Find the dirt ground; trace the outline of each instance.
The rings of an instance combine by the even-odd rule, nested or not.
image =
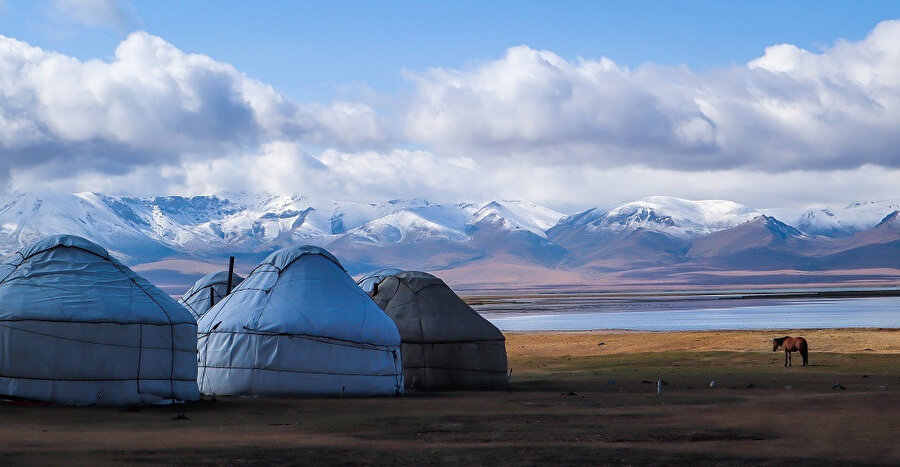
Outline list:
[[[83,408],[9,404],[0,405],[0,464],[218,464],[222,465],[321,464],[363,465],[367,464],[564,465],[701,463],[705,464],[896,465],[900,462],[900,331],[870,329],[767,332],[583,333],[509,333],[507,343],[512,373],[509,391],[416,392],[400,398],[343,399],[223,398],[167,407]],[[783,367],[783,352],[771,353],[771,337],[802,334],[811,344],[810,365]],[[656,395],[657,380],[663,380],[662,395]]]

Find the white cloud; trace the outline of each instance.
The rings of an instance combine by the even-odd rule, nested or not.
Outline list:
[[[54,188],[130,194],[194,194],[243,189],[301,194],[328,199],[375,200],[420,196],[436,201],[474,201],[505,198],[527,199],[570,210],[658,194],[697,199],[726,198],[759,207],[791,207],[865,199],[897,198],[900,180],[900,46],[900,22],[884,22],[861,42],[839,42],[819,54],[788,45],[775,45],[746,66],[696,73],[685,67],[661,67],[649,64],[631,70],[606,59],[567,60],[553,53],[522,46],[509,49],[503,58],[463,70],[437,69],[408,74],[416,93],[405,108],[396,96],[379,96],[400,117],[392,118],[363,103],[346,101],[301,106],[265,83],[247,77],[232,66],[203,55],[185,53],[160,38],[141,32],[131,34],[118,46],[111,61],[81,61],[0,36],[0,180],[7,171],[18,189]]]
[[[136,17],[133,6],[128,0],[52,0],[52,6],[54,10],[52,16],[60,23],[77,23],[90,28],[106,27],[123,32],[127,30]]]
[[[634,166],[603,169],[595,167],[532,167],[526,170],[503,169],[492,172],[491,184],[504,188],[504,193],[496,193],[490,198],[505,197],[535,200],[568,212],[588,207],[609,205],[653,195],[674,196],[689,199],[728,199],[759,208],[770,207],[797,208],[826,204],[839,205],[861,200],[897,199],[900,182],[900,169],[886,169],[878,166],[867,165],[854,169],[826,171],[789,171],[777,173],[739,169],[701,171],[684,171]],[[539,181],[539,183],[523,183],[523,181]]]
[[[376,145],[381,141],[381,122],[375,112],[362,104],[336,103],[330,105],[302,106],[291,101],[264,83],[248,78],[233,67],[202,55],[186,54],[160,38],[141,32],[131,34],[118,47],[111,62],[93,60],[85,62],[60,54],[46,51],[0,35],[0,147],[6,155],[0,162],[0,171],[40,164],[49,169],[57,168],[62,173],[46,172],[49,177],[73,176],[81,170],[102,168],[109,172],[126,172],[140,165],[160,166],[201,158],[214,158],[245,152],[270,141],[285,138],[333,147],[352,147],[369,144]]]
[[[511,154],[526,155],[538,160],[550,157],[554,163],[559,159],[617,164],[631,160],[634,154],[667,146],[678,152],[708,149],[710,141],[701,127],[704,117],[679,86],[680,81],[695,79],[686,70],[670,69],[666,80],[661,80],[655,71],[632,71],[616,65],[609,60],[569,62],[549,51],[536,51],[523,45],[508,50],[504,58],[469,71],[435,69],[423,74],[409,75],[417,87],[417,99],[407,114],[408,131],[412,138],[449,151],[476,153],[485,156],[505,157]],[[664,83],[670,90],[662,94],[654,87]]]
[[[598,166],[621,166],[635,163],[684,170],[747,168],[768,171],[849,168],[869,163],[897,167],[900,162],[900,56],[900,21],[886,21],[877,26],[866,39],[854,43],[842,41],[818,55],[787,44],[769,47],[764,55],[745,66],[697,74],[684,67],[642,66],[632,70],[605,59],[568,61],[553,53],[520,46],[509,49],[504,57],[466,70],[435,69],[409,75],[418,92],[406,118],[409,137],[448,152],[494,157],[520,156],[543,164],[591,163]]]
[[[589,207],[609,205],[651,195],[668,195],[691,199],[729,199],[760,208],[798,208],[825,204],[840,205],[859,200],[896,199],[900,178],[900,170],[868,165],[849,170],[768,172],[739,169],[700,171],[687,171],[636,166],[601,168],[587,164],[579,166],[517,165],[498,160],[476,160],[464,157],[442,157],[427,151],[400,150],[347,152],[330,149],[312,155],[296,142],[275,141],[262,145],[256,153],[226,157],[194,160],[160,167],[142,166],[128,172],[108,173],[99,168],[65,180],[48,180],[40,167],[13,173],[20,189],[30,190],[97,191],[109,193],[147,195],[170,194],[193,195],[235,190],[265,191],[286,194],[302,194],[317,200],[348,200],[363,201],[424,197],[433,202],[477,202],[495,199],[523,199],[545,204],[567,213]]]
[[[411,197],[414,193],[425,194],[435,200],[457,200],[469,197],[473,188],[472,177],[478,168],[471,160],[464,158],[440,158],[429,152],[396,149],[385,152],[368,151],[350,152],[328,149],[314,156],[308,153],[298,144],[285,141],[276,141],[263,146],[259,153],[228,159],[191,163],[186,166],[185,176],[176,192],[212,193],[236,188],[267,191],[277,193],[297,193],[326,199],[363,200]],[[484,187],[477,187],[478,191],[484,192]]]

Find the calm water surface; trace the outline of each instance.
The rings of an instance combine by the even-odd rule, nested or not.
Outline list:
[[[573,300],[566,298],[555,300],[537,300],[531,308],[527,302],[506,303],[475,306],[478,311],[503,331],[574,331],[604,329],[658,331],[697,330],[722,330],[861,327],[900,328],[900,297],[878,297],[874,298],[719,300],[693,298],[649,300]]]

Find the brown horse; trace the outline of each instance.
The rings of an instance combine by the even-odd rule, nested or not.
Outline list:
[[[797,351],[800,353],[803,359],[802,365],[805,366],[808,364],[808,345],[806,340],[802,337],[795,337],[785,336],[785,337],[773,339],[773,347],[772,351],[775,352],[779,347],[783,347],[785,354],[785,367],[791,366],[791,353]]]

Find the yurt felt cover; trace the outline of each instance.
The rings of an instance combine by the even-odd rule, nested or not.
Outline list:
[[[199,319],[199,380],[201,393],[221,395],[394,395],[403,391],[399,333],[396,326],[358,286],[333,256],[321,248],[306,246],[279,250],[268,257],[230,294]]]
[[[196,380],[196,323],[191,314],[167,295],[109,255],[105,249],[83,238],[69,235],[60,235],[44,239],[9,257],[0,266],[0,394],[71,405],[126,405],[174,400],[197,400],[199,396]]]
[[[228,270],[208,274],[200,279],[179,299],[179,303],[190,311],[196,320],[212,307],[212,305],[221,301],[228,293],[227,289],[228,283]],[[243,281],[243,277],[236,274],[232,274],[232,290]],[[211,303],[211,290],[214,303],[212,304]]]
[[[496,327],[472,309],[440,279],[427,273],[411,271],[388,276],[379,283],[373,299],[397,325],[401,333],[404,377],[407,387],[423,389],[466,388],[492,388],[505,387],[508,383],[505,337]]]
[[[401,270],[394,268],[383,268],[368,274],[361,278],[357,283],[367,294],[371,294],[374,287],[386,277],[392,275],[402,272]]]

